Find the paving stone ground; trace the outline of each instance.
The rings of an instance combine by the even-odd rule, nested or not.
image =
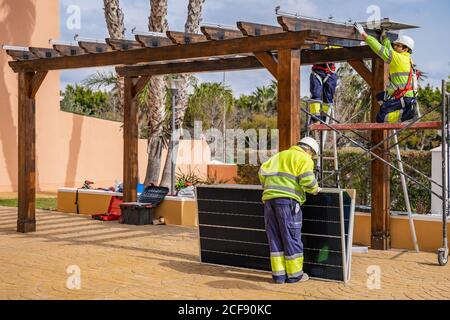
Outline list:
[[[354,254],[352,261],[352,280],[346,285],[339,283],[313,280],[300,284],[275,285],[271,283],[271,277],[269,273],[199,263],[198,228],[174,226],[132,226],[109,222],[93,221],[90,217],[37,210],[37,233],[21,234],[16,232],[17,209],[0,207],[0,299],[226,299],[407,299],[450,299],[450,266],[442,267],[437,265],[436,253],[416,253],[392,250],[388,252],[372,251],[365,254]],[[67,271],[68,266],[79,266],[81,273],[81,290],[68,290],[66,283],[69,276]],[[381,273],[381,289],[368,289],[368,266],[379,266]]]

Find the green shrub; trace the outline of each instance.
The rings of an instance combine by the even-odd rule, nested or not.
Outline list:
[[[369,161],[370,157],[367,155],[361,156],[365,152],[358,148],[344,148],[338,151],[339,166],[344,169],[341,175],[341,184],[343,188],[352,189],[356,189],[357,193],[357,204],[370,206],[371,200],[371,166]],[[411,205],[413,212],[422,213],[426,213],[430,212],[431,204],[431,197],[429,192],[407,178],[408,191]],[[431,177],[431,153],[428,151],[402,151],[402,160],[407,164]],[[406,209],[399,172],[391,168],[391,210],[398,211],[406,211]],[[238,176],[236,180],[237,184],[244,184],[259,185],[258,172],[260,166],[248,165],[238,165]],[[431,189],[431,185],[428,179],[419,175],[405,165],[405,172],[413,177]],[[333,166],[333,161],[325,161],[325,170],[331,170]],[[391,152],[391,162],[397,167],[395,153]],[[327,180],[325,184],[333,185],[335,181],[333,177]],[[324,156],[331,156],[333,151],[327,150]],[[343,168],[353,162],[351,166]],[[323,177],[327,177],[326,173]]]

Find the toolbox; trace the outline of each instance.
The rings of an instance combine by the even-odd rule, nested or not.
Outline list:
[[[120,204],[121,212],[121,216],[119,222],[123,224],[140,225],[153,224],[154,214],[155,209],[168,193],[170,188],[164,187],[159,187],[152,185],[146,187],[139,197],[137,202],[129,202]]]

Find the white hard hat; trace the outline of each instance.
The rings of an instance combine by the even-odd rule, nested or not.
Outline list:
[[[414,50],[414,46],[415,42],[414,41],[411,37],[403,35],[402,35],[393,43],[398,43],[403,45],[409,48],[411,51]]]
[[[301,144],[308,146],[314,151],[317,156],[319,152],[319,146],[315,139],[311,137],[304,137],[306,138],[302,138],[298,143],[299,145],[303,145]]]

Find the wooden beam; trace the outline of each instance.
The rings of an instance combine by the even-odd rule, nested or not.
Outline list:
[[[62,56],[74,56],[85,55],[86,53],[85,51],[78,46],[64,45],[56,45],[56,44],[52,47]]]
[[[242,58],[234,58],[222,59],[206,60],[177,63],[153,64],[134,66],[116,67],[116,72],[121,76],[135,77],[147,75],[160,75],[184,73],[192,73],[227,71],[251,69],[258,69],[263,68],[262,64],[254,57],[244,57]]]
[[[362,60],[349,60],[348,62],[359,75],[364,79],[367,84],[371,87],[373,86],[373,77],[372,73],[367,67]]]
[[[280,151],[288,149],[299,141],[300,137],[300,59],[300,49],[280,49],[278,52],[279,67],[278,68],[278,121],[277,125],[279,130],[279,149]]]
[[[58,57],[60,56],[59,52],[52,48],[43,48],[33,47],[29,47],[30,52],[32,52],[36,57],[41,58],[47,58]]]
[[[48,72],[46,71],[38,71],[40,72],[36,72],[33,77],[31,83],[31,88],[30,97],[34,99],[46,76]]]
[[[21,61],[28,60],[39,59],[33,53],[29,51],[15,50],[6,50],[7,55],[8,55],[12,58],[17,61]]]
[[[175,44],[186,44],[202,42],[208,41],[207,37],[205,35],[201,34],[188,33],[172,31],[167,31],[166,33],[169,39]]]
[[[216,27],[211,27],[203,26],[200,28],[202,33],[206,36],[208,40],[223,40],[227,39],[240,38],[244,35],[241,34],[243,33],[238,30],[231,29],[227,29]]]
[[[346,39],[361,41],[365,40],[362,37],[351,24],[347,25],[321,21],[314,20],[303,18],[298,18],[282,16],[278,16],[277,19],[279,24],[287,31],[297,31],[309,29],[314,30],[318,30],[322,33],[320,34],[328,37],[332,37]]]
[[[35,128],[36,124],[35,117],[35,100],[32,96],[31,90],[34,73],[30,72],[25,73],[21,72],[19,76],[18,101],[18,165],[19,171],[18,210],[17,231],[23,233],[36,232],[35,207],[35,161],[36,157],[35,144]]]
[[[255,57],[245,57],[241,58],[232,58],[212,60],[193,61],[176,63],[154,64],[149,64],[133,66],[115,67],[118,74],[122,76],[137,77],[144,75],[160,75],[182,73],[196,73],[218,71],[230,71],[237,70],[258,69],[266,67]],[[333,49],[317,51],[305,50],[301,50],[301,65],[309,65],[319,63],[344,59],[348,57],[368,58],[375,57],[373,51],[367,47],[358,47],[356,48],[351,48]],[[272,54],[272,60],[276,61],[276,55]],[[275,71],[276,67],[270,67]]]
[[[134,93],[134,81],[137,79],[126,77],[124,81],[124,138],[123,142],[124,150],[123,157],[124,155],[124,165],[123,170],[124,188],[123,193],[125,202],[135,202],[137,198],[138,170],[138,109]]]
[[[331,128],[341,131],[357,130],[372,131],[380,130],[384,131],[389,130],[399,130],[403,129],[408,130],[417,130],[438,129],[442,129],[442,123],[437,121],[435,122],[418,122],[408,127],[409,123],[398,123],[394,124],[382,123],[352,123],[327,125],[316,123],[311,125],[310,129],[314,131],[331,131]]]
[[[371,248],[379,250],[389,250],[391,245],[390,230],[390,168],[380,160],[375,159],[371,164]],[[372,60],[373,72],[372,100],[371,121],[375,122],[377,114],[380,108],[376,98],[376,94],[384,90],[387,84],[388,72],[388,65],[378,58]],[[372,131],[372,144],[375,145],[388,137],[388,131]],[[385,142],[381,147],[374,150],[374,153],[383,158],[384,160],[389,161],[389,152],[384,152],[388,150],[389,143]]]
[[[158,47],[172,46],[174,45],[172,41],[167,37],[158,36],[142,35],[135,35],[135,38],[137,42],[141,43],[142,46],[145,47],[151,48]]]
[[[87,53],[94,53],[96,54],[108,52],[114,51],[113,50],[108,44],[104,43],[91,42],[83,41],[79,41],[79,46]]]
[[[255,52],[254,54],[255,56],[258,60],[272,75],[275,79],[278,79],[278,62],[270,52]]]
[[[210,41],[167,47],[146,48],[124,51],[116,51],[79,56],[67,57],[61,57],[28,61],[13,61],[8,63],[15,72],[23,71],[38,71],[68,69],[105,66],[111,65],[132,64],[143,62],[149,62],[164,61],[180,59],[188,59],[226,55],[237,55],[263,51],[270,51],[280,48],[300,48],[306,39],[312,39],[319,36],[318,32],[309,31],[304,31],[274,34],[255,37],[247,37],[217,41],[212,45]]]
[[[151,77],[149,76],[141,76],[134,84],[132,95],[133,95],[133,98],[136,98],[142,91],[150,80]]]
[[[277,19],[284,31],[297,31],[311,29],[320,31],[321,37],[317,40],[320,43],[337,46],[350,47],[359,46],[361,41],[363,40],[361,36],[355,34],[355,30],[353,26],[345,26],[337,24],[305,19],[282,16],[278,16]]]
[[[239,21],[238,23],[237,21],[237,26],[244,36],[256,36],[267,35],[271,34],[282,33],[284,32],[282,28],[281,27],[269,25],[253,23],[249,22]]]
[[[108,45],[114,50],[118,50],[122,51],[145,47],[142,43],[135,41],[119,39],[106,38],[108,39],[105,39]]]
[[[330,62],[343,62],[351,60],[361,60],[377,58],[377,55],[367,46],[360,46],[362,47],[347,48],[343,48],[323,50],[302,50],[302,64],[306,65],[309,64],[320,64]]]

